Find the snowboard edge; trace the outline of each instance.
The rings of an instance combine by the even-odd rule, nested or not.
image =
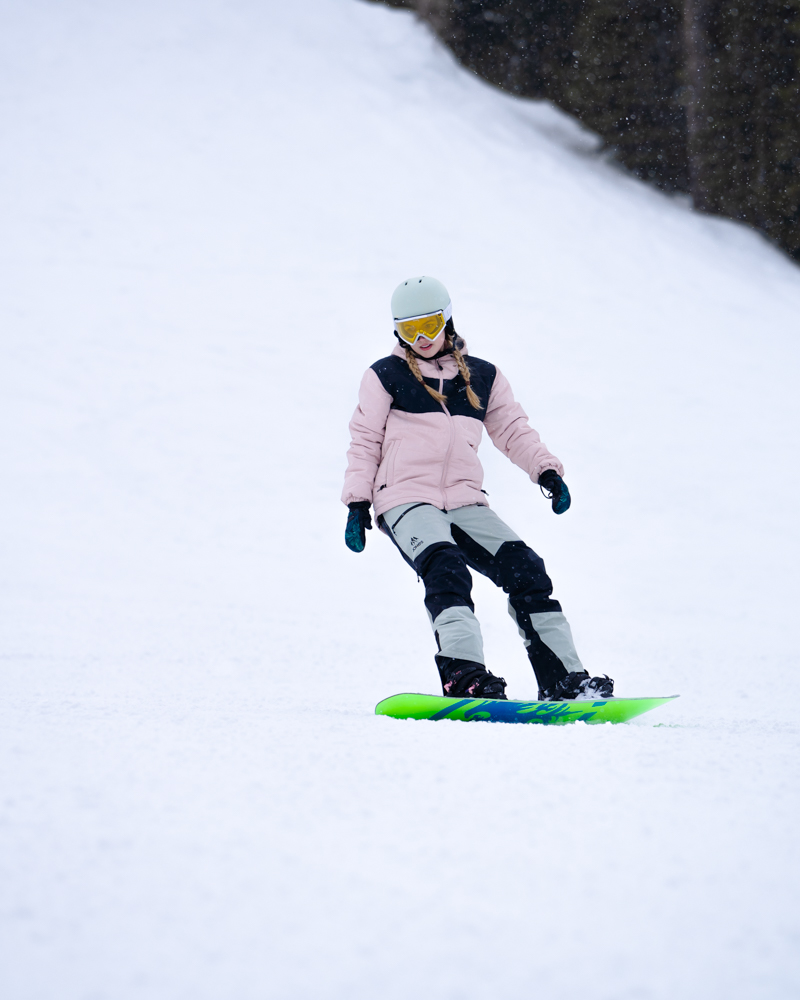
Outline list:
[[[537,701],[455,698],[417,693],[402,693],[385,698],[375,706],[375,714],[400,719],[439,721],[446,719],[457,721],[480,721],[534,724],[567,724],[581,721],[592,724],[609,723],[623,723],[676,699],[679,695],[651,698],[619,698],[573,701]]]

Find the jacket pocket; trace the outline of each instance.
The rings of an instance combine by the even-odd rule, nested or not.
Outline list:
[[[396,457],[400,442],[399,440],[393,440],[389,445],[383,457],[376,476],[375,485],[378,490],[393,485],[395,475]]]

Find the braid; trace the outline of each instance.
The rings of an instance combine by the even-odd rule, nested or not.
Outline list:
[[[460,372],[466,384],[466,392],[467,398],[471,406],[475,409],[483,409],[480,399],[470,385],[471,377],[469,369],[463,357],[453,341],[448,338],[449,343],[452,344],[453,352],[453,356]]]
[[[439,403],[445,405],[447,397],[430,386],[425,383],[419,368],[416,356],[410,347],[405,347],[405,352],[406,360],[414,376],[424,387],[431,396]]]

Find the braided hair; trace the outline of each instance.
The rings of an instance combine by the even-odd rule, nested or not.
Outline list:
[[[483,407],[479,397],[471,387],[471,377],[469,369],[460,351],[452,339],[449,336],[445,338],[449,347],[452,343],[452,352],[460,373],[466,384],[466,392],[467,398],[471,406],[475,409],[482,409]]]
[[[425,383],[419,368],[417,356],[409,346],[405,346],[405,354],[407,363],[412,373],[415,377],[423,386],[430,395],[440,404],[445,405],[447,397],[430,386]]]
[[[483,409],[480,399],[470,385],[471,377],[469,369],[460,351],[456,346],[453,335],[449,329],[445,337],[445,348],[451,351],[460,373],[466,384],[466,395],[471,406],[475,409]],[[404,345],[406,360],[412,373],[434,399],[442,405],[446,405],[447,397],[425,383],[419,368],[417,356],[411,347]]]

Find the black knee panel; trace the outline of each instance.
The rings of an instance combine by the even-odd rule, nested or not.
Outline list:
[[[433,620],[446,608],[457,606],[465,606],[474,611],[474,605],[471,598],[472,579],[464,555],[455,544],[443,542],[428,547],[415,562],[415,568],[425,584],[426,591],[425,604]]]
[[[553,587],[541,557],[522,541],[503,543],[495,557],[497,567],[498,583],[507,594],[516,610],[516,602],[519,601],[521,610],[533,611],[561,611],[560,605],[551,599]]]

